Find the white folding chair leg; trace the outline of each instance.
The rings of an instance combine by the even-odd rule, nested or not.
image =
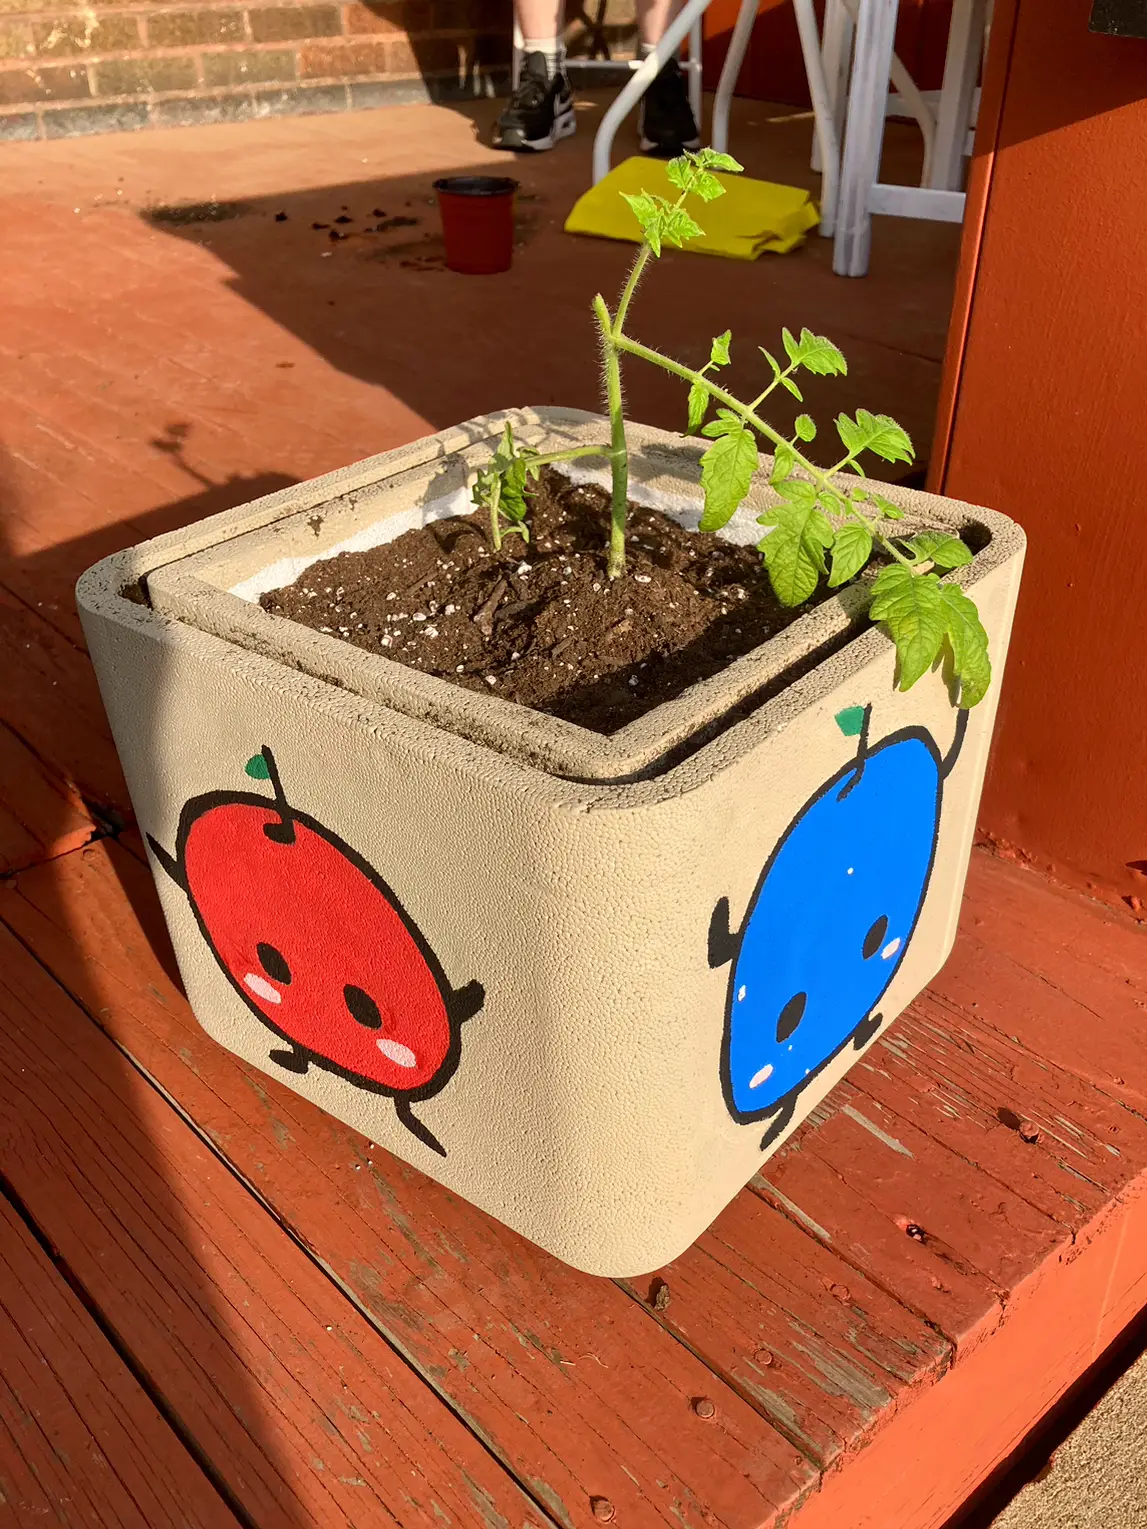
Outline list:
[[[794,0],[794,7],[814,115],[815,133],[820,152],[822,175],[820,232],[825,238],[831,235],[835,222],[840,164],[840,154],[831,101],[823,68],[820,38],[813,0]]]
[[[955,0],[948,42],[938,116],[935,151],[931,162],[930,173],[924,184],[935,189],[959,191],[963,183],[963,159],[982,53],[986,21],[986,0]]]
[[[842,133],[853,37],[853,21],[842,0],[826,0],[821,53],[822,68],[831,105],[834,126],[838,142]],[[810,168],[818,172],[822,169],[819,138],[814,134]]]
[[[837,203],[833,270],[840,275],[861,276],[867,272],[871,241],[871,190],[878,176],[899,0],[860,0]]]
[[[516,15],[515,14],[513,30],[512,66],[511,81],[511,90],[516,90],[519,82],[523,55],[523,35]]]
[[[758,0],[742,0],[714,97],[711,131],[712,147],[721,152],[728,152],[728,131],[731,102],[758,13]]]
[[[688,65],[690,105],[699,134],[702,132],[703,98],[703,29],[702,14],[698,14],[689,32],[689,56]]]
[[[670,24],[654,51],[640,64],[604,115],[594,140],[592,178],[595,185],[609,173],[613,142],[618,128],[639,101],[670,57],[675,55],[682,41],[703,14],[711,0],[687,0]]]

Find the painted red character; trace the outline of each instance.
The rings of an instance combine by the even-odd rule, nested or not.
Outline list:
[[[222,791],[194,797],[182,809],[174,856],[148,835],[155,859],[184,891],[213,955],[237,993],[262,1022],[289,1044],[270,1053],[271,1059],[290,1072],[304,1074],[311,1062],[359,1086],[393,1098],[399,1120],[425,1145],[445,1157],[445,1148],[412,1112],[412,1105],[439,1092],[456,1072],[461,1053],[461,1025],[483,1007],[485,989],[475,980],[456,990],[448,981],[434,953],[393,892],[364,859],[319,822],[288,805],[271,750],[265,747],[246,764],[249,776],[270,781],[275,798]]]

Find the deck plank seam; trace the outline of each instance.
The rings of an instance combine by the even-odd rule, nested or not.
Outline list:
[[[243,1529],[259,1529],[190,1432],[102,1311],[85,1286],[38,1223],[22,1197],[0,1167],[0,1194],[25,1226],[31,1236],[159,1414],[164,1422]]]

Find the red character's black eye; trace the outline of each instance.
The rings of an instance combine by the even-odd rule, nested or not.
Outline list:
[[[256,952],[261,965],[269,977],[284,985],[289,985],[292,979],[290,968],[285,958],[274,946],[261,942],[256,945]]]
[[[354,985],[346,985],[343,990],[345,1002],[352,1017],[363,1026],[374,1029],[382,1027],[382,1018],[376,1002],[362,989]]]

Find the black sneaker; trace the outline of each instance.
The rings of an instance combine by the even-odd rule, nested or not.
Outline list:
[[[560,72],[550,80],[545,53],[531,52],[523,58],[518,85],[495,127],[493,142],[495,148],[518,152],[541,152],[551,149],[561,139],[572,135],[576,129],[574,108],[566,76]]]
[[[700,149],[700,139],[688,96],[685,80],[676,60],[671,58],[662,69],[642,99],[638,130],[642,152],[667,159],[677,157],[685,151]]]

